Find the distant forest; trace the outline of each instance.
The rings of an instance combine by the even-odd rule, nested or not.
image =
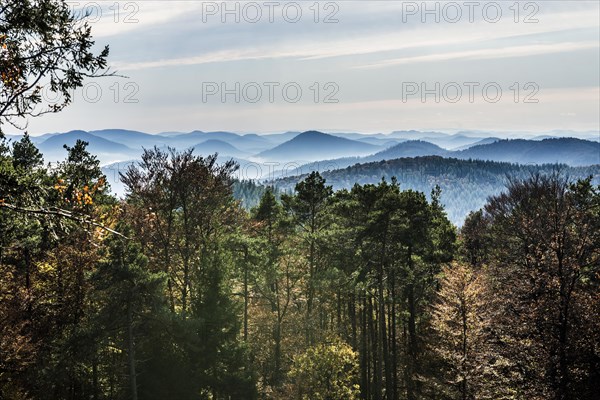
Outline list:
[[[600,184],[600,164],[584,167],[570,167],[566,165],[545,164],[541,165],[527,165],[477,160],[463,160],[433,156],[426,157],[402,158],[353,165],[346,168],[322,172],[323,176],[334,189],[349,189],[356,184],[378,183],[383,177],[389,182],[394,176],[402,189],[411,189],[429,194],[436,185],[441,188],[441,200],[450,221],[460,227],[468,214],[483,207],[489,196],[500,194],[506,187],[510,179],[523,179],[537,173],[546,174],[558,172],[572,179],[583,179],[591,176],[593,183]],[[294,186],[308,174],[274,180],[268,183],[283,192],[293,190]],[[236,192],[247,204],[257,204],[249,196],[252,192],[248,190]]]
[[[308,400],[405,399],[596,399],[600,389],[600,188],[587,179],[574,179],[574,172],[584,176],[591,170],[540,168],[437,159],[401,160],[348,168],[348,179],[339,171],[325,177],[359,181],[350,188],[335,191],[317,171],[290,185],[294,191],[274,193],[273,189],[234,181],[235,163],[216,164],[216,156],[204,158],[189,152],[146,150],[140,163],[130,166],[121,177],[128,194],[122,201],[111,196],[98,162],[81,141],[67,148],[68,157],[51,171],[27,135],[18,142],[0,149],[0,399],[304,399]],[[407,188],[405,175],[380,181],[378,175],[412,162],[430,175],[447,174],[448,188],[456,177],[467,200],[480,180],[499,186],[499,173],[513,172],[502,192],[488,199],[481,210],[470,213],[459,231],[450,221],[442,203],[444,191],[437,187],[427,193]],[[262,193],[256,205],[248,210],[234,196],[234,190],[252,197]],[[367,177],[377,177],[377,183],[359,183]]]

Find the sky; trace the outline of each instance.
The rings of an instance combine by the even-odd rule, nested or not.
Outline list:
[[[93,79],[74,93],[75,102],[62,113],[29,120],[28,131],[35,135],[79,129],[88,130],[119,128],[155,133],[168,131],[221,130],[248,133],[317,130],[375,133],[414,129],[447,131],[478,130],[522,132],[544,132],[554,130],[598,131],[600,127],[600,3],[596,1],[499,1],[495,2],[313,1],[202,2],[198,1],[112,1],[72,2],[74,12],[89,11],[88,19],[98,46],[110,45],[109,65],[120,77]]]

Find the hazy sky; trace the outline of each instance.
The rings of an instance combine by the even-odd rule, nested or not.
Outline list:
[[[132,2],[111,0],[73,3],[75,7],[88,9],[97,45],[111,45],[110,66],[128,78],[105,78],[91,82],[75,93],[75,103],[63,112],[29,121],[29,132],[34,134],[82,129],[125,128],[151,132],[205,130],[226,130],[242,132],[265,132],[314,129],[346,131],[383,132],[405,129],[535,131],[559,129],[598,130],[600,122],[600,7],[598,1],[570,1],[426,2],[376,1],[259,1],[255,2],[143,1]]]

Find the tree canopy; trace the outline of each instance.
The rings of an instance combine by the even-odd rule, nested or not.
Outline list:
[[[21,0],[17,1],[1,0],[0,5],[0,133],[1,136],[4,124],[8,123],[23,128],[26,124],[26,117],[60,111],[72,101],[72,90],[82,86],[85,78],[107,75],[107,58],[109,51],[108,46],[96,51],[90,25],[85,19],[86,15],[75,13],[65,0]],[[48,99],[60,98],[59,102],[49,102]]]

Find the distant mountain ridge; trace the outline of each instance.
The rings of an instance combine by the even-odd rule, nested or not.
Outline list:
[[[515,163],[532,163],[536,164],[551,163],[562,163],[574,166],[579,166],[600,164],[600,143],[574,138],[550,138],[541,140],[526,140],[522,139],[500,140],[492,143],[477,145],[464,150],[452,153],[453,157],[464,159],[476,159],[500,161]]]
[[[205,156],[217,153],[224,156],[239,157],[243,157],[248,155],[248,153],[243,152],[234,146],[224,141],[215,139],[209,139],[193,146],[197,154],[200,154]]]
[[[259,153],[257,157],[281,162],[297,160],[315,161],[330,157],[341,157],[351,155],[364,155],[372,153],[380,149],[379,146],[331,135],[316,131],[306,131],[283,143],[271,149]]]
[[[43,155],[46,162],[54,162],[62,160],[66,157],[66,151],[62,145],[72,146],[79,140],[83,140],[89,143],[88,148],[91,153],[96,155],[101,159],[113,160],[117,161],[121,159],[125,159],[130,158],[139,152],[121,143],[117,143],[92,134],[88,132],[76,130],[61,134],[53,135],[36,145]]]
[[[359,163],[404,157],[428,156],[433,155],[466,159],[470,158],[521,163],[565,163],[571,165],[588,165],[600,163],[600,133],[560,131],[543,134],[529,134],[528,139],[502,139],[496,136],[488,136],[482,131],[463,131],[452,134],[430,131],[396,131],[388,134],[378,133],[368,135],[354,132],[340,133],[326,133],[318,131],[273,133],[269,134],[241,133],[217,131],[166,132],[162,134],[151,134],[139,131],[123,129],[105,129],[90,131],[77,130],[64,133],[49,133],[31,138],[39,147],[48,162],[62,160],[66,154],[62,144],[73,145],[77,138],[90,142],[90,150],[97,154],[102,164],[140,157],[142,149],[157,146],[162,148],[171,147],[181,150],[194,147],[204,154],[209,151],[217,152],[223,157],[227,156],[240,159],[244,162],[277,162],[282,163],[293,162],[300,164],[318,162],[344,167]],[[558,133],[571,134],[579,138],[556,138],[551,135]],[[19,140],[20,135],[6,135],[9,140]]]
[[[505,162],[520,164],[554,164],[559,163],[576,166],[600,165],[600,143],[572,138],[558,138],[539,140],[509,139],[502,140],[495,138],[489,141],[485,140],[483,144],[471,147],[461,151],[449,151],[427,142],[420,140],[411,140],[403,142],[371,155],[363,157],[346,157],[334,159],[321,160],[318,162],[305,164],[293,169],[284,171],[277,171],[276,176],[286,176],[302,174],[312,169],[322,171],[347,168],[359,164],[392,160],[400,158],[413,157],[441,156],[447,158],[468,159],[488,161]]]
[[[407,157],[414,157],[427,155],[430,156],[435,155],[440,156],[444,156],[450,153],[449,151],[429,142],[421,140],[410,140],[398,144],[370,156],[364,158],[364,162],[378,161],[385,159],[393,159]]]

